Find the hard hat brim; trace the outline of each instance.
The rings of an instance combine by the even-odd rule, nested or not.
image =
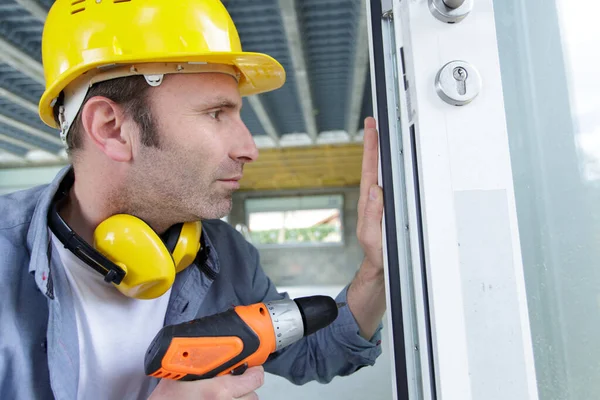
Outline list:
[[[124,55],[120,57],[107,57],[96,50],[89,56],[87,61],[78,68],[73,68],[62,73],[55,83],[47,88],[40,100],[39,107],[39,112],[41,120],[52,128],[59,128],[54,118],[53,109],[54,103],[60,94],[68,84],[84,74],[88,74],[97,69],[113,65],[132,65],[146,63],[174,62],[181,63],[205,63],[232,65],[240,71],[240,78],[238,86],[241,96],[248,96],[271,91],[278,89],[285,83],[286,77],[284,68],[273,58],[265,54],[249,52],[229,52],[200,54],[196,53],[186,54],[178,54],[172,57],[159,56],[155,58],[140,59],[136,58],[128,58]],[[113,59],[108,63],[106,59]]]

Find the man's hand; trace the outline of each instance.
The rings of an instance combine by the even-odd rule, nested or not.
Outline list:
[[[360,190],[360,194],[358,208],[357,237],[365,255],[365,261],[369,262],[369,271],[375,275],[379,275],[383,273],[383,265],[382,242],[381,226],[383,213],[383,196],[381,188],[377,185],[378,181],[378,134],[376,128],[376,121],[371,117],[365,119],[364,138],[364,144]]]
[[[165,379],[161,380],[151,395],[149,400],[169,399],[188,400],[231,400],[235,399],[244,400],[259,400],[255,391],[264,384],[264,371],[263,367],[252,367],[239,376],[228,375],[205,380],[193,381],[188,382]]]
[[[364,148],[358,210],[357,236],[365,256],[361,266],[349,288],[347,296],[348,305],[359,326],[361,335],[366,339],[370,339],[377,328],[385,310],[385,286],[383,266],[382,238],[383,194],[381,189],[378,185],[378,134],[376,128],[376,121],[370,117],[365,119],[364,136]]]

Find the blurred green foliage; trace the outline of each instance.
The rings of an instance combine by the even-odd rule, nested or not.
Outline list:
[[[250,235],[253,243],[258,244],[282,244],[305,243],[316,243],[337,242],[341,242],[341,233],[339,228],[332,225],[323,224],[307,228],[283,229],[276,229],[260,231],[251,231]]]

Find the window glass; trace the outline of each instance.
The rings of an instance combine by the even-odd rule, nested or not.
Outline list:
[[[343,203],[341,194],[331,196],[317,196],[250,199],[246,201],[248,224],[248,230],[252,243],[259,247],[264,246],[293,245],[297,246],[312,245],[338,244],[343,243],[343,234],[342,213]]]
[[[600,267],[600,102],[598,73],[600,30],[597,18],[600,12],[600,2],[587,0],[496,0],[494,4],[518,215],[539,394],[542,400],[598,399],[600,395]]]

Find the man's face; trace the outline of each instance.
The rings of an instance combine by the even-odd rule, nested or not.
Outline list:
[[[136,208],[142,208],[144,214],[161,218],[175,218],[179,221],[220,218],[230,212],[232,194],[238,188],[244,164],[256,160],[258,153],[253,138],[239,116],[242,102],[236,82],[231,76],[217,73],[167,75],[162,84],[148,92],[149,102],[157,126],[160,148],[146,147],[137,143],[134,149],[134,162],[130,178],[135,181],[136,191]]]

